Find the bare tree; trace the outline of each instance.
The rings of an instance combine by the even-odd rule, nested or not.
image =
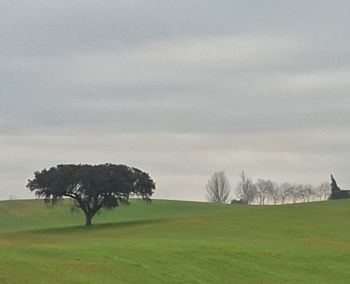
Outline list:
[[[259,204],[260,205],[264,205],[266,197],[266,192],[265,181],[266,180],[258,179],[255,185],[256,185],[257,196]]]
[[[224,171],[218,171],[220,172],[215,172],[209,180],[206,186],[206,199],[211,202],[215,203],[219,203],[223,204],[227,202],[229,198],[231,191],[231,186],[229,180],[226,176]]]
[[[304,188],[303,184],[296,184],[295,187],[295,195],[296,201],[300,201],[305,202],[306,198],[305,195]],[[295,203],[297,202],[292,202]]]
[[[314,186],[310,184],[305,184],[304,187],[306,189],[304,189],[306,193],[306,201],[308,202],[312,201],[314,196],[315,196],[315,193]]]
[[[319,186],[319,190],[323,193],[323,200],[328,200],[331,194],[331,186],[329,182],[324,182]]]
[[[323,183],[316,187],[315,189],[315,193],[318,199],[318,200],[322,201],[323,200],[327,200],[329,197],[331,193],[331,187],[329,182],[323,182]]]
[[[267,199],[269,198],[271,187],[273,187],[273,182],[269,180],[258,179],[257,183],[256,181],[256,186],[257,196],[259,201],[259,205],[264,205],[266,200]]]
[[[253,202],[257,195],[257,191],[256,187],[249,176],[246,175],[244,171],[243,171],[239,174],[240,180],[240,181],[237,187],[237,191],[241,197],[241,199],[250,204]]]
[[[310,202],[311,198],[313,194],[313,186],[309,184],[300,184],[302,185],[298,185],[298,189],[299,197],[303,202]]]
[[[289,198],[293,196],[293,194],[294,186],[291,184],[287,182],[283,182],[285,183],[281,183],[279,187],[279,192],[281,203],[284,204]]]
[[[279,193],[279,188],[278,184],[269,180],[267,180],[267,187],[268,185],[267,191],[269,196],[272,200],[274,205],[277,204],[277,203],[279,199],[280,191]]]
[[[300,191],[301,185],[297,184],[292,184],[288,191],[288,193],[291,199],[292,203],[297,203],[298,199],[299,201],[300,195]]]
[[[277,183],[270,180],[258,179],[256,183],[253,183],[251,178],[242,171],[239,175],[240,181],[236,189],[238,194],[243,202],[250,204],[254,202],[260,205],[264,205],[265,203],[282,204],[288,203],[307,202],[318,200],[324,200],[328,199],[331,193],[331,183],[325,182],[316,187],[310,184],[292,184],[288,182]]]

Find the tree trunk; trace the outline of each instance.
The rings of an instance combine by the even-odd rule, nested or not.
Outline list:
[[[85,225],[87,226],[91,226],[92,224],[92,217],[94,217],[88,214],[86,214],[86,220]]]

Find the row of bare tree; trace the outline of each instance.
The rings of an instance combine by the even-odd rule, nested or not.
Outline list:
[[[234,191],[234,195],[238,196],[239,200],[233,200],[232,203],[240,203],[264,205],[265,204],[279,204],[316,201],[327,200],[331,191],[329,183],[325,182],[317,186],[314,186],[310,184],[295,184],[286,182],[282,183],[277,183],[270,180],[258,179],[255,183],[243,170],[239,175],[240,181]],[[220,171],[213,174],[206,185],[206,199],[211,202],[218,203],[228,203],[231,199],[231,184],[224,171]]]

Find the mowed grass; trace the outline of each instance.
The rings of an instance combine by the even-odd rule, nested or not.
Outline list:
[[[156,200],[149,204],[136,200],[128,207],[121,207],[111,211],[104,211],[94,219],[94,225],[89,228],[82,227],[83,217],[81,213],[70,213],[70,201],[65,201],[55,208],[48,207],[40,200],[0,202],[0,283],[143,283],[329,283],[350,283],[350,201],[345,200],[328,202],[278,206],[249,206],[231,205],[221,206],[204,203]]]

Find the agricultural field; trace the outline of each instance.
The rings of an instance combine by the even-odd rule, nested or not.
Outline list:
[[[0,201],[0,283],[46,283],[180,283],[350,283],[350,202],[346,200],[278,206],[215,205],[207,203],[155,200],[150,204],[137,200],[132,200],[131,205],[103,211],[95,217],[93,226],[85,228],[83,215],[79,212],[70,212],[71,203],[67,200],[52,208],[39,200]]]

